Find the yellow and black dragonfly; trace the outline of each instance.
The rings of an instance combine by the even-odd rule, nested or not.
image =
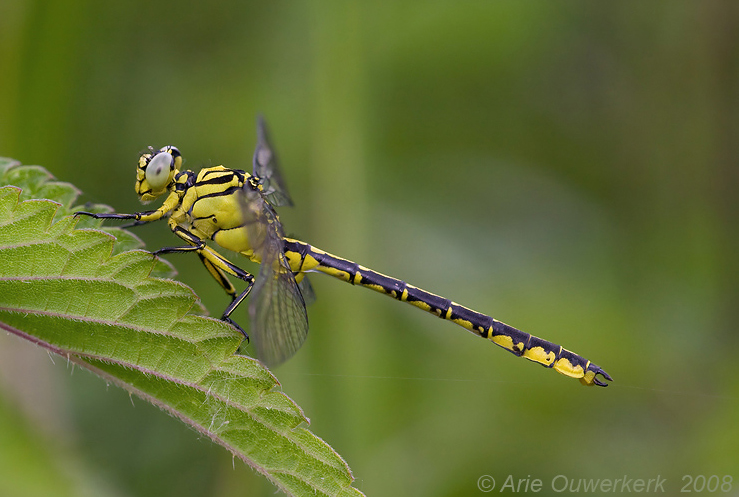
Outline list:
[[[170,145],[157,150],[151,147],[139,157],[135,188],[141,202],[148,202],[167,194],[162,206],[155,210],[128,214],[77,212],[76,214],[102,219],[132,220],[134,226],[167,218],[170,229],[187,244],[161,248],[153,254],[195,252],[209,272],[232,299],[221,318],[249,337],[230,316],[249,294],[250,332],[259,359],[271,367],[293,356],[304,342],[308,331],[306,303],[314,298],[305,273],[322,272],[352,284],[369,288],[453,322],[513,353],[579,380],[586,385],[608,386],[601,378],[612,380],[605,371],[585,358],[553,343],[534,336],[442,297],[318,249],[303,241],[285,237],[275,207],[293,204],[280,172],[277,159],[268,138],[264,122],[260,117],[258,121],[258,140],[253,159],[252,173],[220,166],[204,168],[197,172],[182,169],[182,156],[177,148]],[[255,277],[231,262],[205,243],[210,239],[221,247],[240,253],[260,264],[259,276]],[[243,280],[247,287],[239,294],[227,276]]]

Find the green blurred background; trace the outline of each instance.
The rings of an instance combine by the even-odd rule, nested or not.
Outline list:
[[[322,248],[450,298],[571,349],[602,365],[616,380],[606,389],[590,388],[507,353],[457,327],[376,294],[319,275],[311,278],[319,299],[309,310],[312,333],[297,357],[275,370],[285,392],[307,412],[313,430],[348,460],[358,487],[369,495],[477,496],[477,478],[491,474],[501,487],[506,477],[543,479],[542,495],[552,495],[552,478],[666,478],[665,495],[679,494],[684,475],[733,476],[732,495],[739,495],[739,304],[738,270],[739,4],[730,1],[598,2],[316,2],[4,0],[0,4],[0,154],[45,167],[84,192],[83,200],[108,203],[121,213],[142,210],[133,189],[137,153],[147,146],[178,145],[190,168],[217,164],[250,169],[257,113],[266,117],[297,207],[280,211],[286,231]],[[148,404],[13,337],[0,335],[0,496],[210,496],[273,495],[274,487],[228,453]],[[228,300],[194,258],[170,256],[182,280],[194,288],[212,314],[219,315]],[[150,249],[174,243],[165,225],[153,225],[138,231]]]

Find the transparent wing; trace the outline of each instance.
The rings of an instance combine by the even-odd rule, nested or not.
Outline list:
[[[312,305],[316,300],[316,296],[313,288],[307,276],[308,275],[304,275],[298,286],[302,295],[305,305],[308,306]]]
[[[278,365],[294,355],[304,342],[308,331],[308,323],[305,302],[294,276],[285,257],[283,249],[283,233],[281,225],[274,210],[260,193],[247,184],[244,188],[244,204],[243,208],[245,225],[252,248],[261,261],[260,271],[255,283],[249,306],[250,322],[250,337],[255,347],[259,359],[270,367]]]
[[[253,175],[260,179],[260,183],[262,187],[262,192],[270,204],[277,207],[282,206],[292,206],[293,203],[279,169],[278,160],[270,143],[266,125],[262,116],[259,116],[257,122],[257,132],[258,138],[253,160]]]

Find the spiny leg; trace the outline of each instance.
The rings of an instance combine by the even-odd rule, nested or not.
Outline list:
[[[162,216],[156,216],[156,211],[143,212],[130,214],[108,213],[93,213],[85,211],[79,211],[74,213],[75,217],[84,215],[96,219],[130,220],[133,220],[133,222],[121,225],[120,228],[124,229],[142,225],[162,219]]]
[[[250,293],[253,287],[255,280],[254,276],[235,265],[220,254],[206,245],[204,241],[191,232],[177,225],[172,231],[178,236],[190,244],[186,246],[164,247],[152,253],[156,256],[169,253],[196,252],[208,272],[231,297],[232,301],[223,312],[221,319],[235,327],[248,340],[249,336],[237,323],[229,317],[232,313]],[[228,278],[227,273],[246,282],[247,286],[238,296],[235,288]]]
[[[142,213],[127,214],[109,213],[95,213],[84,211],[78,211],[74,213],[75,217],[84,215],[97,219],[115,219],[120,220],[127,219],[125,220],[132,219],[139,220]]]
[[[163,247],[151,253],[155,256],[171,253],[188,252],[194,251],[200,253],[207,247],[204,241],[194,234],[187,230],[179,226],[175,226],[172,231],[190,245],[182,246],[177,246]]]
[[[237,323],[230,319],[230,315],[249,294],[254,284],[255,279],[252,275],[233,264],[224,257],[207,246],[204,241],[189,231],[179,226],[175,226],[171,229],[175,234],[187,242],[187,246],[169,247],[164,247],[151,253],[155,256],[169,253],[190,252],[195,251],[208,271],[232,299],[232,301],[223,313],[221,319],[235,327],[248,340],[248,335]],[[83,215],[99,219],[134,220],[129,226],[136,226],[163,219],[170,211],[169,207],[163,207],[154,211],[127,214],[113,213],[94,213],[83,211],[76,212],[75,216]],[[237,296],[235,288],[225,274],[230,274],[246,282],[248,287]]]
[[[254,285],[255,280],[254,276],[235,265],[207,246],[204,250],[197,253],[201,261],[211,275],[231,297],[232,301],[223,313],[221,319],[230,324],[240,331],[248,341],[250,336],[234,321],[230,317],[231,313],[237,308],[250,293]],[[238,296],[235,288],[226,275],[228,273],[246,282],[247,286]]]
[[[162,219],[171,214],[179,202],[179,198],[176,192],[172,192],[167,198],[160,208],[155,210],[128,214],[116,213],[93,213],[85,211],[81,211],[75,212],[75,216],[85,215],[97,219],[131,220],[135,221],[131,225],[135,226],[155,221]]]

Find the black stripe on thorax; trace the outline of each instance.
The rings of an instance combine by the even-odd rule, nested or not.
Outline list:
[[[212,185],[223,184],[231,182],[236,178],[242,186],[244,182],[244,176],[237,171],[232,170],[230,171],[214,171],[220,174],[211,178],[205,178],[206,174],[201,180],[197,182],[197,186],[206,185]]]
[[[212,168],[202,169],[200,172],[204,177],[213,174],[219,174],[232,173],[237,175],[243,178],[246,172],[242,170],[228,169],[227,168],[219,169],[217,167],[210,167]]]
[[[198,194],[198,200],[206,198],[211,198],[215,197],[226,196],[234,194],[234,193],[242,190],[242,187],[238,186],[232,186],[220,191],[204,194],[202,195]],[[198,183],[201,184],[203,183]]]

